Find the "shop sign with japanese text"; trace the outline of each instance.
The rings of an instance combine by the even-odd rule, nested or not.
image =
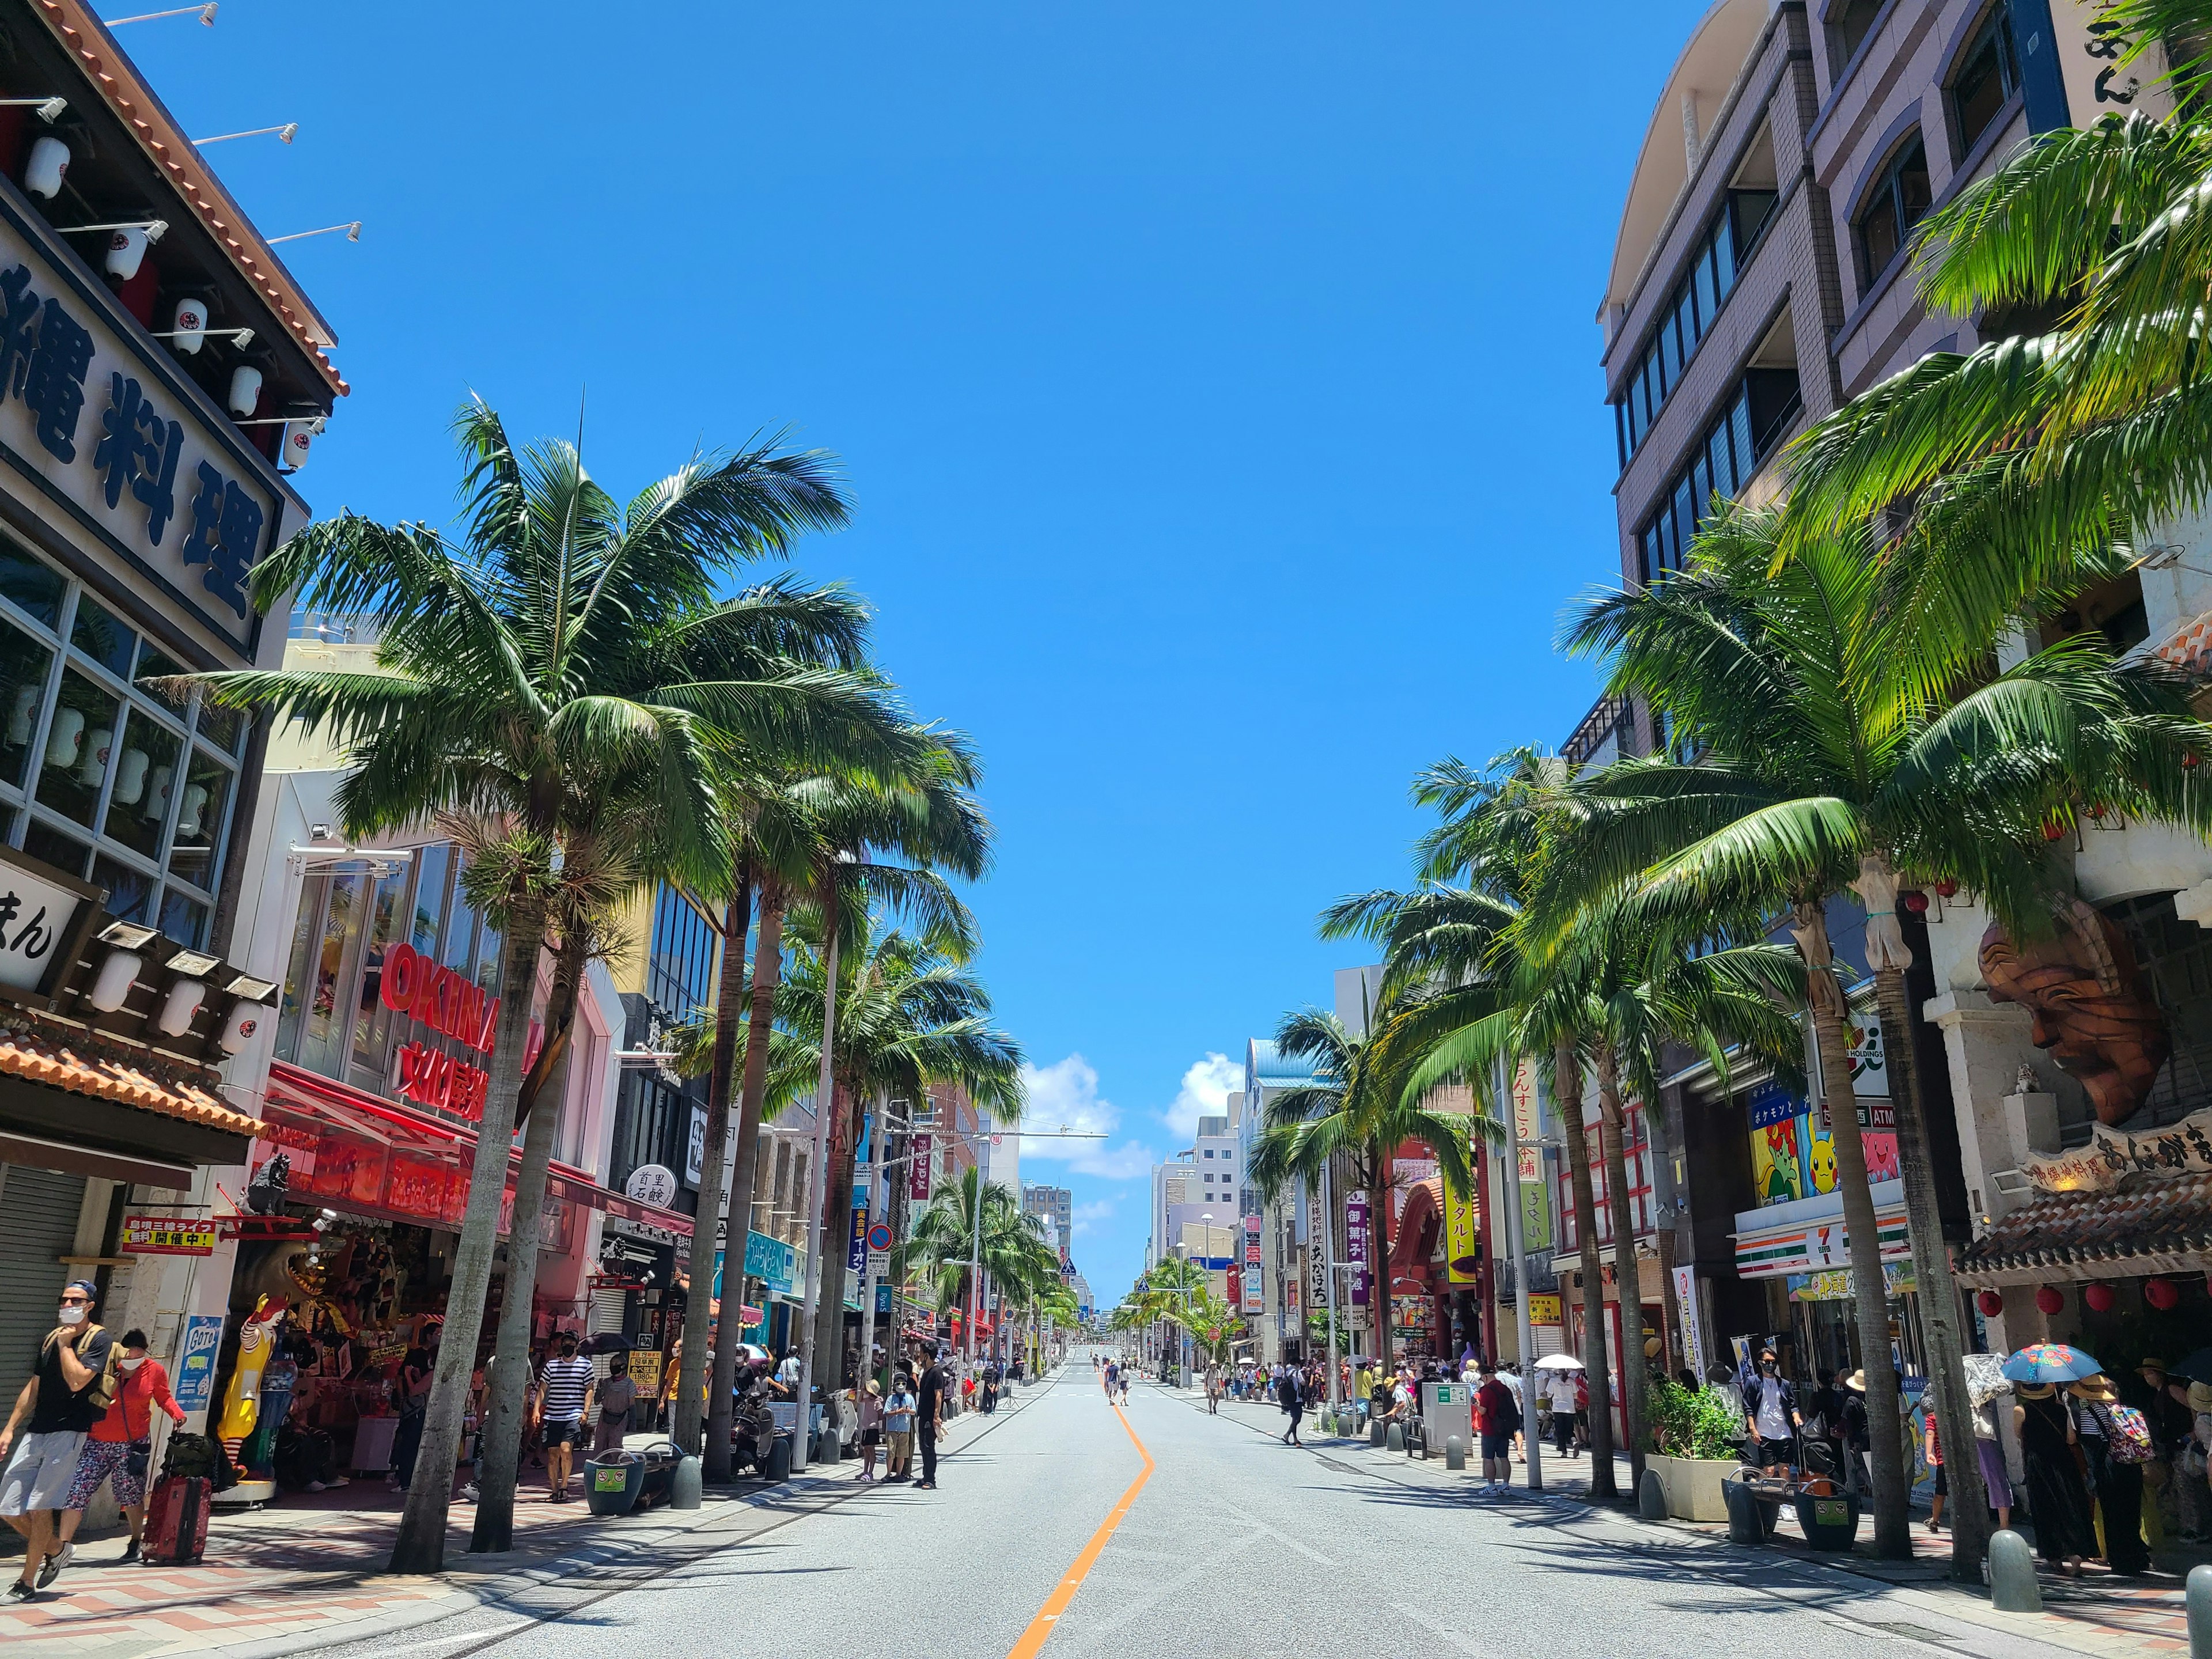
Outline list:
[[[172,1218],[131,1216],[125,1218],[120,1247],[127,1254],[195,1255],[211,1255],[217,1239],[217,1225],[211,1218]]]
[[[27,869],[0,848],[0,986],[27,994],[40,991],[60,957],[57,946],[64,946],[82,906],[89,901],[86,893]]]
[[[2112,1190],[2128,1174],[2174,1176],[2212,1172],[2212,1109],[2205,1109],[2164,1127],[2132,1133],[2094,1122],[2088,1146],[2051,1156],[2030,1153],[2023,1161],[2021,1172],[2039,1189],[2051,1193]]]
[[[250,569],[270,547],[283,506],[264,460],[240,440],[212,402],[166,356],[137,343],[107,319],[108,305],[82,273],[52,259],[8,204],[0,205],[0,455],[126,559],[138,573],[241,648],[250,644],[254,618],[246,594]]]

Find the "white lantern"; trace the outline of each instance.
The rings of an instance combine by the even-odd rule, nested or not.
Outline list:
[[[208,307],[203,299],[188,297],[177,301],[172,321],[173,332],[173,342],[177,350],[185,355],[195,355],[202,349],[208,317]]]
[[[103,961],[87,1000],[100,1012],[112,1012],[121,1007],[127,999],[143,959],[137,953],[112,949]]]
[[[205,787],[190,783],[184,791],[175,834],[179,837],[197,836],[200,832],[209,792]]]
[[[151,783],[141,816],[149,822],[158,823],[167,810],[168,794],[173,775],[172,768],[167,765],[157,765],[152,769]]]
[[[87,722],[83,712],[72,708],[60,708],[53,714],[46,750],[45,764],[48,767],[66,767],[76,763]]]
[[[279,465],[295,472],[303,468],[308,459],[317,422],[312,419],[291,421],[285,422]]]
[[[135,805],[143,793],[150,758],[145,750],[127,747],[120,757],[112,796],[114,805]]]
[[[112,738],[112,728],[104,726],[91,729],[88,734],[83,762],[77,773],[78,781],[88,787],[96,788],[101,781],[106,767]]]
[[[15,745],[27,744],[30,738],[42,686],[34,683],[19,687],[13,702],[9,722],[7,741]]]
[[[106,262],[106,272],[127,283],[139,273],[149,244],[147,230],[142,227],[128,227],[112,231]]]
[[[240,999],[234,1004],[218,1040],[219,1046],[227,1053],[236,1053],[249,1042],[258,1030],[268,1011],[264,1004]]]
[[[240,364],[234,371],[229,387],[228,409],[239,419],[252,417],[257,409],[264,377],[260,369],[250,364]]]
[[[32,149],[25,175],[25,188],[33,195],[50,199],[58,194],[70,161],[70,153],[65,143],[52,135],[38,137]]]
[[[170,1036],[179,1036],[188,1030],[204,999],[205,984],[198,979],[181,979],[171,986],[157,1023],[161,1030]]]

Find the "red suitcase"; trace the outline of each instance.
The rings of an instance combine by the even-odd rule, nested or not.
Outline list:
[[[156,1481],[149,1495],[143,1555],[149,1563],[194,1565],[202,1560],[207,1535],[212,1483],[206,1477],[163,1476]]]

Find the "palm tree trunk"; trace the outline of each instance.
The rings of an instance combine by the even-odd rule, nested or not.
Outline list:
[[[1369,1231],[1376,1261],[1376,1269],[1370,1291],[1377,1340],[1376,1355],[1386,1375],[1392,1370],[1391,1328],[1391,1276],[1389,1272],[1388,1192],[1382,1174],[1388,1153],[1382,1149],[1370,1148]]]
[[[483,1118],[478,1126],[468,1201],[455,1258],[446,1322],[417,1458],[418,1477],[409,1491],[388,1568],[394,1573],[426,1574],[441,1571],[453,1471],[479,1340],[506,1188],[517,1101],[544,927],[544,916],[532,906],[517,905],[510,914],[502,944],[500,1003]],[[508,1307],[508,1316],[527,1321],[529,1310]]]
[[[1661,1312],[1662,1369],[1671,1375],[1677,1370],[1676,1361],[1696,1372],[1695,1357],[1689,1354],[1686,1329],[1674,1277],[1678,1243],[1674,1219],[1680,1210],[1658,1206],[1661,1192],[1674,1194],[1664,1102],[1646,1100],[1644,1115],[1648,1155],[1652,1164],[1656,1245],[1662,1282]]]
[[[745,943],[752,886],[749,863],[740,863],[735,890],[725,907],[709,1075],[709,1098],[727,1103],[737,1084],[736,1044],[745,982]],[[730,1327],[715,1347],[706,1411],[707,1437],[702,1473],[704,1480],[723,1484],[732,1478],[732,1425],[736,1357],[742,1326],[741,1317]],[[724,1213],[724,1300],[732,1308],[743,1306],[744,1261],[750,1211],[751,1147],[746,1139],[741,1109],[738,1141],[731,1159],[728,1202]],[[702,1215],[711,1213],[711,1206],[702,1206]]]
[[[714,1218],[723,1207],[730,1109],[729,1092],[725,1089],[708,1096],[697,1206],[690,1252],[682,1362],[672,1422],[672,1441],[684,1453],[696,1456],[702,1450],[710,1328],[714,1324]],[[742,1289],[743,1242],[736,1242],[737,1282],[725,1282],[723,1300],[734,1308],[737,1301],[726,1292]],[[738,1339],[736,1321],[715,1332],[714,1346],[726,1349]],[[750,912],[750,890],[742,885],[731,899],[731,908]],[[741,913],[732,928],[726,912],[725,935],[734,931],[741,941],[750,916]],[[718,1029],[716,1048],[720,1051],[722,1036]]]
[[[1616,1290],[1621,1324],[1620,1368],[1624,1431],[1631,1460],[1631,1490],[1639,1490],[1644,1467],[1644,1432],[1646,1364],[1634,1211],[1626,1166],[1624,1109],[1614,1054],[1609,1044],[1600,1044],[1597,1059],[1601,1113],[1601,1145],[1606,1167]]]
[[[1899,1384],[1890,1343],[1889,1320],[1876,1218],[1850,1079],[1845,997],[1834,971],[1823,905],[1816,901],[1796,904],[1790,929],[1808,966],[1808,999],[1837,1166],[1851,1269],[1870,1443],[1876,1553],[1887,1559],[1910,1559],[1909,1492],[1899,1435]]]
[[[1869,952],[1881,957],[1875,964],[1877,1004],[1883,1028],[1885,1063],[1889,1072],[1922,1332],[1926,1341],[1939,1432],[1947,1462],[1954,1531],[1953,1579],[1978,1586],[1987,1544],[1988,1510],[1978,1458],[1949,1449],[1973,1447],[1974,1418],[1965,1390],[1962,1305],[1942,1231],[1925,1115],[1920,1100],[1905,971],[1911,961],[1894,918],[1895,880],[1886,859],[1863,863],[1862,890],[1869,907]],[[1885,908],[1891,913],[1881,928],[1875,912]]]
[[[574,936],[562,941],[544,1023],[541,1058],[550,1053],[553,1058],[532,1098],[518,1103],[527,1114],[509,1233],[502,1309],[491,1374],[494,1395],[486,1403],[483,1468],[469,1553],[501,1553],[512,1547],[514,1506],[529,1363],[534,1291],[548,1165],[565,1094],[573,1047],[569,1036],[586,961],[586,941],[580,930],[569,929]]]
[[[1562,1041],[1555,1052],[1554,1091],[1568,1156],[1571,1191],[1576,1211],[1583,1290],[1584,1373],[1589,1395],[1589,1435],[1593,1463],[1589,1491],[1593,1500],[1612,1504],[1619,1499],[1613,1459],[1606,1333],[1604,1329],[1601,1261],[1595,1218],[1595,1199],[1583,1109],[1581,1063],[1577,1046],[1571,1041]]]
[[[833,1086],[834,1109],[829,1169],[822,1219],[823,1249],[815,1332],[815,1378],[824,1392],[826,1424],[840,1422],[836,1395],[846,1386],[843,1334],[853,1206],[852,1200],[857,1138],[858,1091],[840,1083]]]

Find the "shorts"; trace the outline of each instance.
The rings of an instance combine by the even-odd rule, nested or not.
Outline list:
[[[125,1507],[136,1507],[145,1503],[145,1476],[131,1473],[129,1463],[133,1450],[131,1443],[87,1439],[82,1448],[62,1508],[73,1510],[85,1510],[104,1481],[112,1480],[117,1503]]]
[[[85,1430],[22,1434],[17,1440],[3,1476],[0,1476],[0,1516],[20,1516],[33,1511],[62,1509],[74,1478],[79,1458],[88,1437]]]
[[[886,1434],[887,1458],[891,1462],[902,1462],[911,1456],[913,1446],[913,1434],[911,1431],[890,1431]]]
[[[1796,1453],[1794,1442],[1788,1438],[1771,1440],[1762,1438],[1755,1441],[1756,1453],[1759,1465],[1764,1468],[1790,1464]]]
[[[880,1444],[881,1437],[881,1430],[872,1427],[861,1431],[859,1444],[864,1448],[874,1448]]]
[[[544,1446],[549,1449],[557,1446],[580,1444],[582,1437],[582,1425],[580,1419],[545,1420],[542,1425],[542,1439]]]
[[[1945,1467],[1940,1463],[1935,1466],[1935,1483],[1933,1490],[1934,1495],[1942,1496],[1948,1496],[1948,1477]]]
[[[1492,1433],[1486,1431],[1480,1435],[1480,1455],[1486,1460],[1504,1460],[1510,1455],[1513,1436],[1511,1432]]]

